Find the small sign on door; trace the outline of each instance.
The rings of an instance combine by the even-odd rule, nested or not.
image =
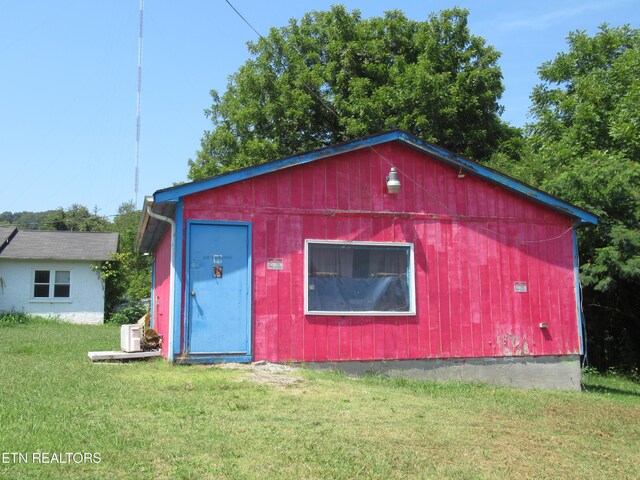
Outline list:
[[[223,276],[223,266],[221,266],[215,265],[217,266],[213,266],[213,277],[216,278],[222,278]]]

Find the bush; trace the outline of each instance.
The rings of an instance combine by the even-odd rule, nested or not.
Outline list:
[[[107,323],[111,323],[119,325],[136,323],[142,316],[146,314],[148,310],[147,306],[140,302],[135,302],[118,307],[114,313],[107,319]]]

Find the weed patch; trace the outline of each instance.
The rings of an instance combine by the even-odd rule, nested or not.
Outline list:
[[[55,317],[44,317],[25,313],[12,311],[13,312],[0,313],[0,327],[7,327],[20,325],[57,323],[60,321]]]

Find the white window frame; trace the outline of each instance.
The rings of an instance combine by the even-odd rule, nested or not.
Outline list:
[[[33,267],[32,272],[30,289],[30,297],[32,302],[52,302],[69,303],[72,299],[72,294],[73,274],[71,268],[59,267],[61,268],[53,267]],[[34,292],[36,283],[35,278],[37,271],[49,271],[49,287],[48,296],[44,297],[36,297]],[[55,276],[56,272],[69,272],[69,296],[63,297],[58,297],[54,296],[55,292]],[[67,284],[59,284],[63,286]]]
[[[350,241],[336,240],[327,240],[305,239],[304,260],[304,315],[332,316],[416,316],[415,276],[414,247],[414,243],[390,242]],[[383,247],[400,247],[409,249],[408,270],[408,275],[410,302],[409,310],[400,312],[380,311],[319,311],[309,310],[308,296],[309,282],[309,244],[320,244]]]

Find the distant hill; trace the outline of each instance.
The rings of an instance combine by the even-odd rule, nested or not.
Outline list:
[[[38,212],[18,212],[14,213],[6,211],[0,214],[0,225],[11,225],[16,226],[19,228],[33,230],[39,230],[41,225],[45,220],[45,219],[57,211],[53,210],[48,210],[50,211]]]

